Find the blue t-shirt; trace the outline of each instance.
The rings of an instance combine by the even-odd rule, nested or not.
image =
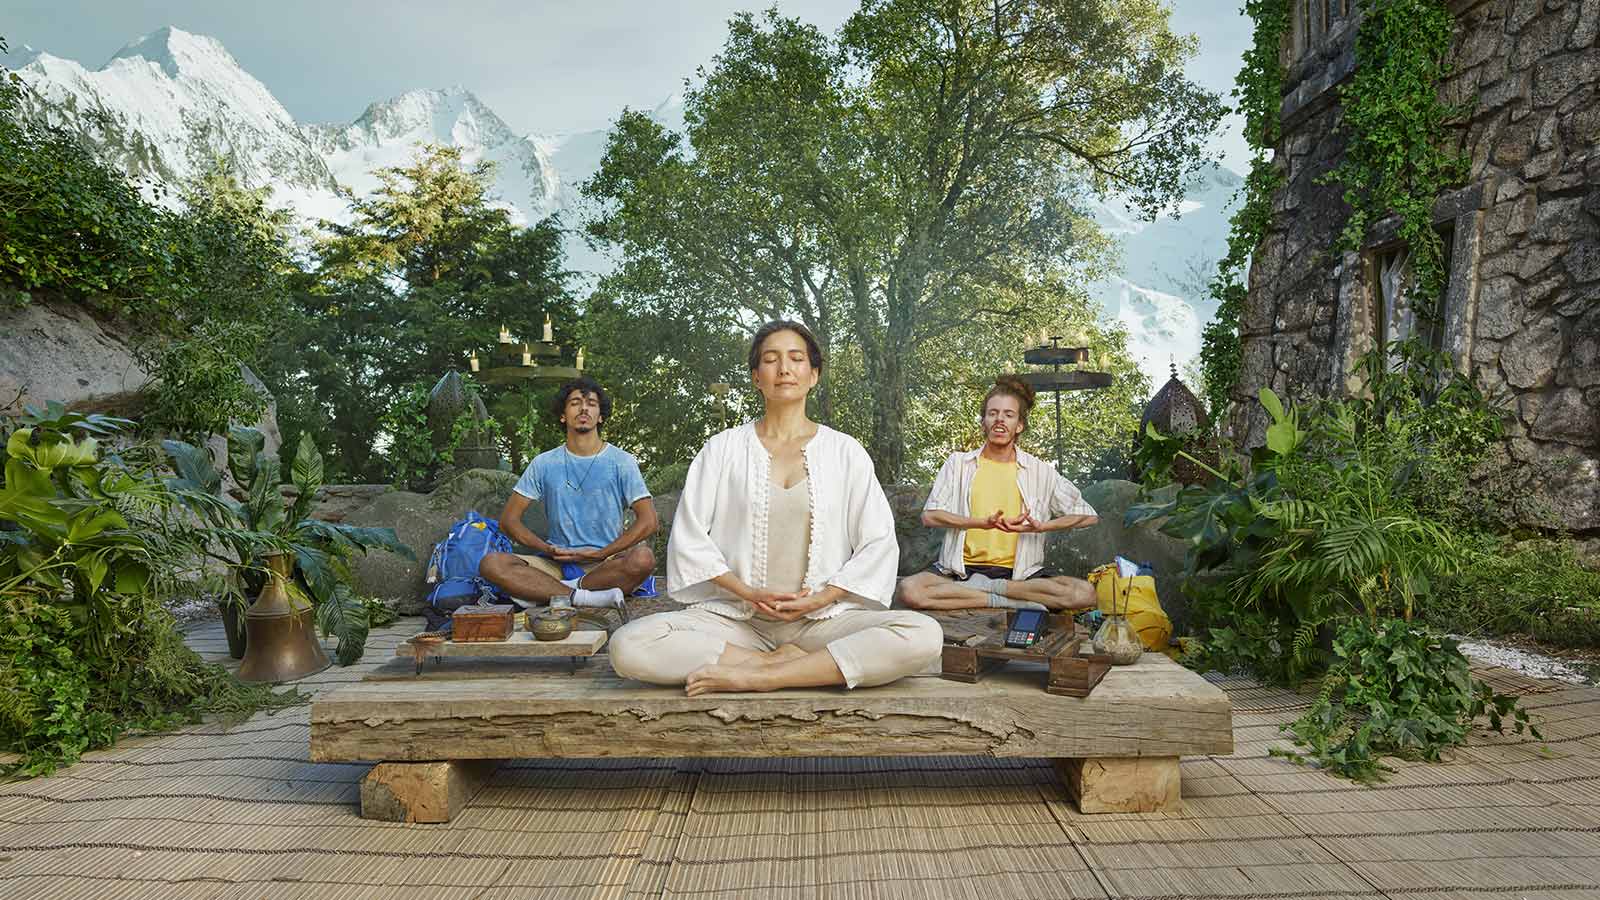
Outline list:
[[[515,492],[534,501],[542,500],[549,525],[548,541],[557,547],[601,549],[610,544],[622,531],[623,512],[639,499],[651,496],[634,456],[607,443],[598,454],[586,457],[574,455],[562,444],[539,455],[531,461],[514,488]]]

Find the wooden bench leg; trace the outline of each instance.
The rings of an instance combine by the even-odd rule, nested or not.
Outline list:
[[[1054,759],[1055,768],[1082,813],[1141,812],[1176,811],[1182,807],[1179,757],[1131,757],[1124,758]]]
[[[360,787],[361,817],[385,821],[420,823],[442,823],[450,821],[477,793],[501,764],[501,760],[458,760],[416,763],[384,762],[373,767],[362,780]]]

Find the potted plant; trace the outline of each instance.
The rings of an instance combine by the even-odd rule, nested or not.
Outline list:
[[[393,528],[369,528],[322,521],[309,515],[316,491],[323,485],[323,459],[310,435],[302,436],[290,467],[290,478],[298,493],[292,504],[286,503],[280,489],[282,474],[278,456],[265,452],[265,437],[255,428],[232,427],[228,436],[228,470],[245,494],[239,501],[221,492],[222,480],[206,450],[174,439],[162,442],[178,474],[172,484],[198,500],[193,508],[211,521],[230,552],[226,559],[235,576],[223,602],[233,607],[235,615],[258,593],[268,574],[262,558],[281,551],[295,558],[289,594],[294,602],[309,602],[314,606],[319,630],[338,639],[336,660],[345,666],[361,658],[369,626],[369,611],[351,587],[350,556],[378,548],[414,559],[412,551],[397,539]]]

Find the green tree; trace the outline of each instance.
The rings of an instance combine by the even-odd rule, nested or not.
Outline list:
[[[1086,280],[1104,264],[1104,240],[1077,202],[1090,192],[1123,194],[1149,216],[1170,205],[1202,158],[1200,148],[1221,114],[1220,103],[1180,74],[1194,42],[1172,35],[1161,4],[1144,0],[1097,4],[938,2],[930,0],[867,0],[834,38],[774,12],[732,19],[725,47],[686,98],[686,135],[670,134],[639,113],[620,117],[599,171],[582,189],[598,208],[587,229],[594,239],[619,250],[624,265],[602,285],[633,310],[677,320],[715,306],[725,333],[747,332],[758,320],[785,315],[804,321],[829,349],[859,353],[859,377],[873,399],[862,433],[884,480],[906,473],[906,425],[913,388],[948,339],[976,342],[1044,313],[1042,283]],[[819,414],[828,421],[837,413],[839,382],[829,378],[818,395]]]
[[[298,287],[298,312],[273,368],[273,382],[280,399],[286,441],[301,429],[319,429],[318,439],[330,445],[329,468],[342,476],[385,480],[395,473],[384,451],[393,404],[420,383],[430,384],[451,368],[463,368],[469,352],[493,346],[502,327],[526,339],[541,335],[546,314],[553,316],[558,341],[569,345],[577,329],[561,266],[559,221],[545,220],[527,229],[515,226],[509,210],[491,197],[492,164],[464,165],[458,148],[422,146],[409,164],[378,170],[379,188],[365,198],[350,197],[352,219],[348,225],[329,225],[329,235],[315,245],[315,268]]]

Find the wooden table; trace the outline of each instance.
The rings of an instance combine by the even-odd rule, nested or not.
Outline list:
[[[1180,804],[1179,756],[1233,752],[1231,703],[1220,689],[1161,655],[1148,653],[1135,665],[1113,669],[1088,698],[1046,694],[1035,664],[1014,663],[973,685],[921,676],[878,688],[801,690],[688,697],[681,690],[620,679],[606,666],[590,666],[570,678],[539,660],[467,659],[416,676],[398,659],[362,682],[314,699],[311,708],[310,758],[315,761],[378,761],[362,783],[362,816],[401,821],[449,821],[502,760],[516,758],[855,756],[979,755],[1052,758],[1083,813],[1167,810]]]

